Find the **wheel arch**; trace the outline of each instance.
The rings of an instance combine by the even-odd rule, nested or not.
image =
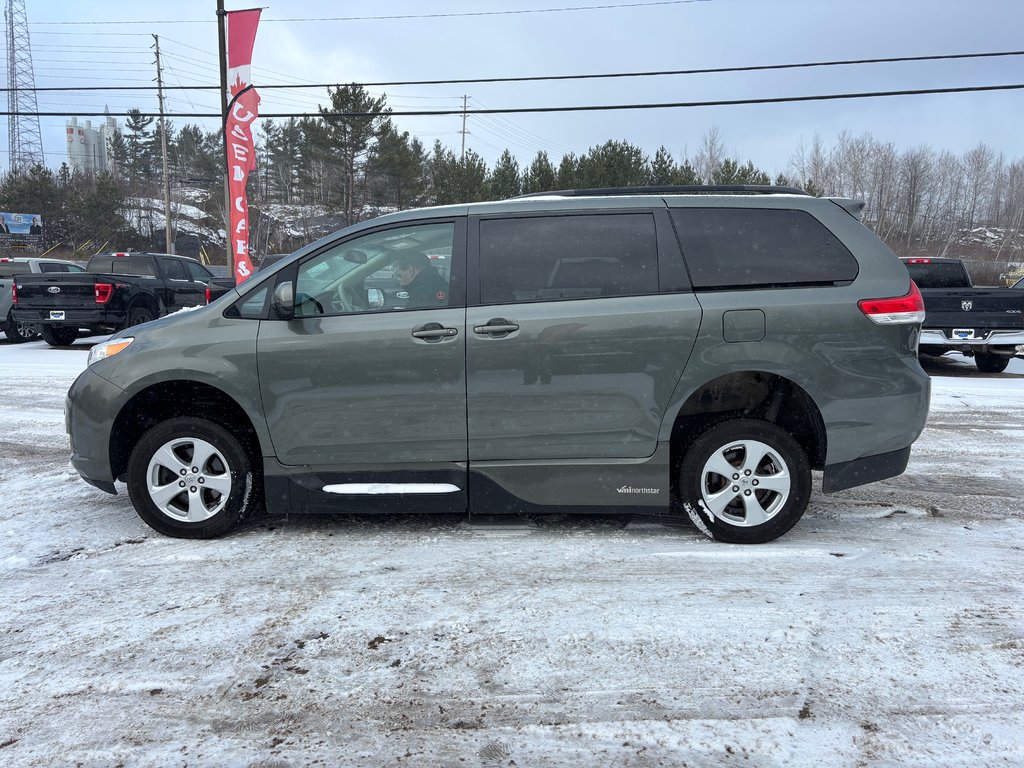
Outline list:
[[[246,411],[227,393],[209,384],[192,380],[174,380],[152,384],[135,393],[121,408],[113,424],[109,446],[110,464],[113,478],[125,480],[130,453],[143,434],[158,423],[174,417],[187,416],[203,418],[216,423],[232,432],[249,454],[255,472],[261,475],[262,457],[258,432]]]
[[[154,296],[144,293],[140,293],[129,301],[125,311],[125,322],[127,323],[132,311],[140,307],[146,309],[152,314],[154,319],[158,318],[162,315],[160,302]]]
[[[820,409],[806,390],[790,379],[778,374],[755,370],[734,372],[713,379],[696,388],[687,398],[676,415],[671,432],[670,445],[672,490],[676,496],[680,464],[688,446],[695,438],[715,424],[729,419],[748,418],[763,420],[775,424],[792,435],[805,452],[812,469],[824,469],[827,445],[827,435]]]

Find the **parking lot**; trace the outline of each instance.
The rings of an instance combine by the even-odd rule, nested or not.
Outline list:
[[[0,573],[5,602],[0,629],[0,760],[5,765],[294,765],[851,766],[855,765],[976,766],[1024,764],[1024,449],[1024,360],[1015,360],[1004,375],[982,375],[968,360],[944,358],[926,365],[934,381],[930,419],[904,476],[826,497],[816,492],[807,515],[788,536],[765,546],[743,547],[711,542],[696,531],[639,520],[472,521],[411,515],[383,519],[320,516],[253,520],[224,540],[186,541],[160,537],[137,518],[124,491],[112,497],[82,483],[69,464],[63,417],[64,393],[85,362],[88,340],[67,349],[0,341]]]

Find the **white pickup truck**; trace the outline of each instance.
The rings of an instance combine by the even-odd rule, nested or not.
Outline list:
[[[14,321],[12,312],[14,275],[62,272],[84,272],[84,265],[65,260],[31,257],[17,257],[15,258],[0,258],[0,328],[11,342],[18,343],[33,340],[39,337],[39,332],[35,327],[27,323]]]

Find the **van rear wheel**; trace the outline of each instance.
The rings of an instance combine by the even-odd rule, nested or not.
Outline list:
[[[679,475],[679,491],[687,513],[695,524],[716,539],[725,542],[751,544],[771,541],[783,535],[797,523],[807,507],[811,485],[809,464],[805,451],[789,433],[770,422],[748,419],[735,419],[718,423],[696,438],[685,453]]]

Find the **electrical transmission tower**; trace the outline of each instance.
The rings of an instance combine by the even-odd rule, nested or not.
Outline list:
[[[44,163],[29,32],[25,4],[25,0],[6,0],[5,9],[8,79],[8,95],[9,167],[12,172],[20,173],[27,172],[33,165]]]

